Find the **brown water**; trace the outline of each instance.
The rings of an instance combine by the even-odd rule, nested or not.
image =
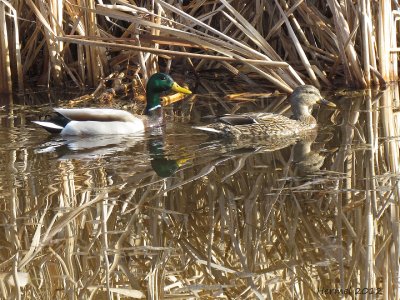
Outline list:
[[[244,101],[225,101],[217,96],[208,95],[198,96],[192,103],[182,103],[166,111],[170,121],[164,136],[77,138],[64,139],[51,136],[30,122],[49,110],[42,105],[32,107],[32,99],[17,103],[15,99],[2,98],[0,113],[0,256],[0,298],[49,299],[165,298],[182,299],[205,298],[330,299],[345,298],[394,299],[399,296],[399,165],[398,87],[383,92],[367,91],[327,97],[338,104],[338,110],[315,110],[321,125],[318,136],[312,136],[302,141],[281,141],[274,143],[241,141],[235,144],[210,139],[190,126],[199,122],[202,116],[225,112],[266,111],[284,112],[288,109],[283,97],[270,99],[254,96]]]

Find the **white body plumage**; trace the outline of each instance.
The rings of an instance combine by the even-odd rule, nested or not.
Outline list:
[[[70,121],[63,126],[51,121],[32,121],[35,123],[52,132],[56,132],[62,135],[104,135],[108,134],[117,135],[126,135],[139,133],[145,130],[144,120],[126,111],[113,109],[97,109],[93,108],[71,109],[66,109],[56,108],[56,112]]]

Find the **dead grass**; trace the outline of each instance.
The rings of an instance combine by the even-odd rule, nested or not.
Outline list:
[[[145,82],[149,75],[160,69],[169,73],[171,69],[183,74],[223,68],[248,83],[254,75],[281,91],[288,92],[300,84],[309,83],[318,87],[343,85],[357,87],[364,87],[374,84],[384,85],[386,81],[397,80],[397,27],[398,15],[395,9],[395,1],[336,1],[272,1],[267,0],[245,1],[207,0],[195,1],[184,7],[174,0],[136,1],[113,1],[114,5],[104,1],[87,0],[51,1],[27,0],[13,6],[13,2],[1,1],[0,10],[0,21],[5,29],[0,34],[0,57],[2,69],[0,73],[0,92],[10,91],[12,82],[18,90],[22,91],[26,82],[34,85],[55,86],[95,87],[105,78],[113,74],[112,78],[124,77],[126,84],[135,78]]]

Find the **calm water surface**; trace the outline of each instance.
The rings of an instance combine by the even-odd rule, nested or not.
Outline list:
[[[330,93],[327,98],[338,104],[339,110],[315,109],[320,131],[302,140],[224,142],[210,139],[190,126],[200,124],[203,117],[219,113],[257,111],[271,111],[288,114],[285,97],[264,98],[259,96],[241,97],[226,101],[215,94],[198,96],[190,103],[181,103],[165,111],[169,121],[164,134],[156,136],[146,135],[130,137],[63,138],[51,136],[30,122],[47,113],[55,101],[48,105],[32,100],[2,98],[0,112],[0,240],[0,298],[49,299],[192,298],[327,299],[347,298],[394,299],[399,296],[399,140],[398,87],[393,87],[383,92],[371,91]]]

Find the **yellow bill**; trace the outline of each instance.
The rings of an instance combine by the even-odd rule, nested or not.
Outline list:
[[[322,104],[327,106],[336,108],[336,104],[327,100],[323,98],[322,98],[316,102],[319,104]]]
[[[173,91],[182,93],[187,94],[192,94],[192,93],[189,89],[185,88],[184,88],[180,86],[175,82],[174,82],[171,88]]]
[[[176,162],[178,166],[179,167],[180,167],[184,164],[190,159],[186,158],[184,159],[180,159],[176,161]]]

